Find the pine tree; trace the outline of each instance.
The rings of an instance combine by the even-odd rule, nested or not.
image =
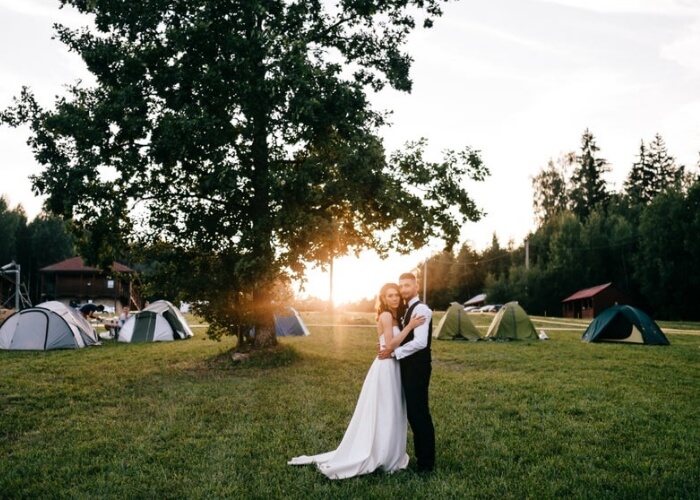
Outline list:
[[[647,147],[641,142],[638,159],[632,166],[624,185],[625,193],[632,204],[648,205],[657,195],[673,190],[682,190],[684,177],[684,167],[676,165],[675,160],[668,152],[663,138],[657,133]]]
[[[681,186],[681,181],[683,177],[683,167],[676,166],[675,159],[668,152],[664,141],[661,135],[657,133],[654,138],[649,144],[648,156],[648,160],[651,169],[655,174],[653,186],[653,196],[672,190],[679,190]]]
[[[645,205],[649,203],[653,197],[653,171],[649,162],[649,153],[642,139],[640,146],[638,157],[638,161],[634,163],[630,171],[624,184],[624,190],[632,205]]]
[[[602,175],[609,171],[608,163],[605,159],[597,157],[598,149],[593,135],[587,128],[582,136],[581,154],[575,158],[577,164],[571,179],[571,208],[573,213],[582,221],[586,220],[592,211],[598,207],[604,207],[610,196],[606,188],[606,183]]]

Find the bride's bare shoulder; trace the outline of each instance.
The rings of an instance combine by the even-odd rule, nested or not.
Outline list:
[[[391,325],[395,322],[395,318],[393,316],[390,311],[384,311],[379,315],[378,320],[377,319],[378,324],[387,324]]]

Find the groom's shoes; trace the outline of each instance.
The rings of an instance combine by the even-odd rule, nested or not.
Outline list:
[[[428,475],[434,472],[434,466],[417,466],[415,470],[417,474],[422,475]]]

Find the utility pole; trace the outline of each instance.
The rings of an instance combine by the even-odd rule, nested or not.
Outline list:
[[[423,303],[427,305],[427,265],[428,261],[427,258],[424,262],[423,271]]]
[[[528,270],[529,270],[529,239],[526,239],[525,242],[525,269]]]
[[[334,310],[334,289],[333,291],[334,285],[333,281],[334,275],[334,258],[332,255],[330,258],[330,264],[329,268],[330,273],[329,294],[329,308],[332,313]]]
[[[329,311],[333,314],[335,310],[334,297],[334,263],[336,240],[336,224],[335,217],[332,216],[331,223],[330,253],[330,257],[329,259],[330,263],[329,268],[330,274],[329,281]]]

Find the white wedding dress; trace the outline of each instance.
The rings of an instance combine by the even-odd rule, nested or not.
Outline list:
[[[394,358],[383,360],[375,358],[366,376],[354,413],[339,447],[333,451],[311,456],[298,456],[287,462],[291,465],[317,464],[320,471],[331,479],[343,479],[373,472],[378,469],[389,472],[407,468],[409,458],[406,452],[407,429],[406,408],[401,384],[399,363]],[[380,339],[380,344],[384,347],[384,335]],[[398,327],[394,327],[394,336],[399,332]]]

